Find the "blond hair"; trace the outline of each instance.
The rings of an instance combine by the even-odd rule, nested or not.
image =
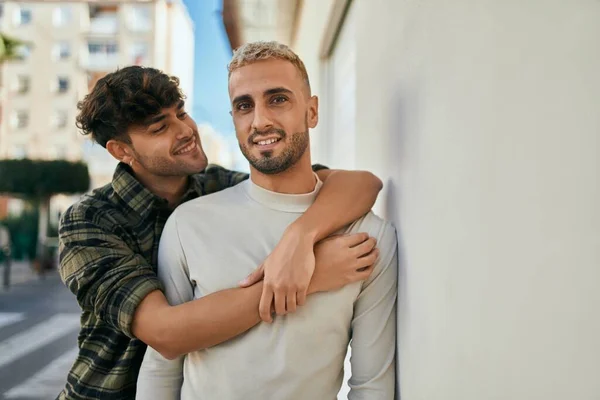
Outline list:
[[[244,66],[260,61],[272,59],[276,59],[288,61],[294,65],[307,85],[309,96],[311,91],[309,78],[304,64],[297,54],[292,51],[288,46],[274,41],[259,41],[244,44],[235,50],[232,58],[228,66],[229,76],[230,78],[233,71]]]

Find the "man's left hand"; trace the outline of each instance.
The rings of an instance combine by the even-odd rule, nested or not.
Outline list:
[[[261,319],[266,322],[272,322],[272,304],[277,315],[284,315],[288,313],[295,312],[297,307],[305,304],[308,288],[315,268],[314,241],[300,230],[290,225],[273,251],[259,268],[247,277],[244,281],[240,282],[240,286],[247,287],[252,285],[264,278],[264,284],[259,309]]]

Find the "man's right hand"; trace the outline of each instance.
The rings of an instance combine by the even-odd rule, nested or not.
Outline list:
[[[316,244],[314,249],[316,260],[315,270],[309,288],[308,293],[331,291],[339,289],[350,283],[366,280],[373,271],[373,266],[379,255],[379,251],[376,247],[376,240],[365,233],[338,235],[327,238]]]

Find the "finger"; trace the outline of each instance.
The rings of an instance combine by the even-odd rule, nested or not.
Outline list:
[[[286,309],[287,313],[292,313],[296,311],[297,307],[297,297],[296,292],[292,292],[287,294],[286,299]]]
[[[250,274],[243,280],[239,282],[239,286],[242,287],[248,287],[253,285],[258,282],[264,278],[264,269],[262,265]]]
[[[357,257],[361,257],[366,255],[370,253],[375,247],[377,243],[377,239],[371,237],[367,239],[367,240],[360,244],[352,248],[353,252],[353,254]]]
[[[305,305],[306,301],[307,294],[307,290],[303,290],[305,291],[301,291],[297,292],[296,296],[297,304],[298,306],[302,306]]]
[[[282,291],[276,291],[274,294],[275,302],[275,306],[276,314],[279,315],[285,315],[286,313],[286,293]]]
[[[356,268],[357,270],[375,264],[379,256],[380,252],[378,248],[376,248],[366,255],[362,257],[357,258],[356,263]]]
[[[367,233],[362,232],[360,233],[350,234],[345,236],[343,239],[344,239],[345,243],[349,247],[353,247],[365,241],[370,237]]]
[[[259,313],[260,317],[263,321],[268,323],[272,322],[271,307],[273,300],[273,293],[269,287],[265,286],[262,293],[259,308]]]
[[[374,269],[373,265],[366,267],[357,272],[356,277],[356,281],[363,281],[368,279],[372,273]]]

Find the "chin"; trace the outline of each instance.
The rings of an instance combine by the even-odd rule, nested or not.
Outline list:
[[[196,163],[192,166],[190,166],[191,173],[197,173],[201,172],[207,168],[208,163],[206,160],[202,162]]]

